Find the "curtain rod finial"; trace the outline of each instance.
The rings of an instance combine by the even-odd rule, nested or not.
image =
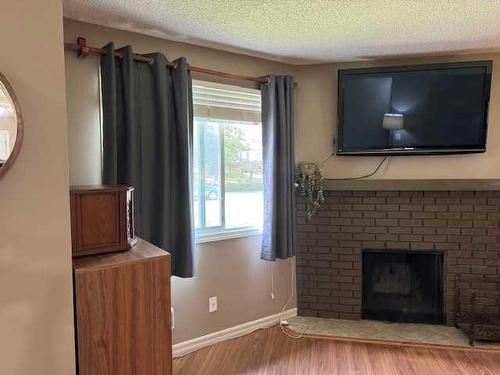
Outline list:
[[[78,58],[83,58],[88,56],[90,52],[90,50],[86,43],[86,38],[80,37],[78,37],[77,40],[78,49],[77,54]]]
[[[263,77],[259,77],[257,78],[261,80],[261,83],[264,83],[265,85],[269,85],[271,81],[271,78],[268,76],[261,76]]]

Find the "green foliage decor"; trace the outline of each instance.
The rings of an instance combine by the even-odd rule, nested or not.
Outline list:
[[[318,163],[306,162],[298,162],[295,173],[298,193],[304,197],[305,197],[305,207],[307,220],[309,221],[315,213],[321,206],[324,202],[323,187],[323,177],[322,172]]]

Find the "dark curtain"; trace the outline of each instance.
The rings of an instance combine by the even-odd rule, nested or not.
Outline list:
[[[264,217],[263,238],[261,255],[262,259],[273,261],[277,258],[287,258],[295,255],[295,235],[294,231],[295,223],[294,209],[295,205],[294,172],[294,135],[293,112],[293,96],[294,84],[293,77],[287,76],[270,76],[267,84],[261,84],[262,102],[263,159],[264,163]]]
[[[192,107],[191,78],[185,58],[177,60],[177,67],[173,69],[166,67],[166,58],[160,53],[148,54],[155,61],[150,64],[133,61],[133,52],[129,46],[118,50],[125,58],[119,59],[114,56],[114,46],[112,42],[105,47],[107,53],[101,56],[101,75],[103,124],[103,183],[135,186],[136,210],[136,229],[138,236],[171,253],[172,257],[172,274],[183,277],[191,277],[193,273],[192,189],[191,178],[192,144]]]

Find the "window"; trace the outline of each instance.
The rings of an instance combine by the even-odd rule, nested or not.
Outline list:
[[[194,120],[194,214],[197,242],[261,233],[263,219],[263,174],[262,151],[261,110],[260,91],[233,86],[199,81],[193,81]]]

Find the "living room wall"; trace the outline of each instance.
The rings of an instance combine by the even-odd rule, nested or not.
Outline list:
[[[74,348],[70,226],[69,219],[69,189],[67,135],[62,25],[62,2],[58,0],[3,1],[0,13],[0,71],[8,78],[18,97],[24,120],[24,142],[17,161],[0,182],[0,373],[12,375],[64,375],[75,374],[75,352]]]
[[[195,264],[195,277],[188,279],[172,277],[172,305],[175,310],[174,344],[280,312],[289,296],[292,271],[290,261],[279,261],[274,264],[274,291],[275,299],[271,299],[271,263],[260,260],[260,236],[249,237],[199,244],[196,249]],[[98,71],[99,59],[93,56],[78,60],[74,52],[66,52],[66,81],[67,85],[70,173],[71,184],[100,184],[100,170],[101,166]],[[135,33],[64,19],[65,40],[74,42],[78,36],[86,37],[89,45],[102,46],[113,40],[117,47],[130,44],[137,53],[161,51],[171,60],[184,55],[189,63],[207,68],[249,75],[282,74],[293,74],[293,67],[256,58],[173,42]],[[218,312],[208,313],[208,300],[209,296],[218,296]],[[201,79],[214,79],[209,76],[197,76]],[[239,80],[231,84],[246,84]],[[295,308],[295,301],[288,308]]]
[[[217,50],[168,41],[148,36],[65,19],[65,39],[72,42],[79,36],[86,37],[90,45],[101,46],[112,40],[119,46],[130,43],[137,52],[163,51],[170,59],[185,55],[192,64],[223,71],[252,75],[279,74],[293,74],[298,84],[295,101],[296,121],[296,160],[322,161],[332,152],[336,123],[337,75],[338,69],[344,68],[487,59],[493,59],[495,64],[500,61],[500,54],[464,55],[449,57],[429,57],[360,62],[294,66]],[[197,277],[185,280],[173,278],[173,304],[176,310],[176,328],[174,332],[174,342],[180,342],[280,311],[289,291],[290,274],[287,262],[277,262],[275,271],[277,300],[270,300],[270,265],[258,259],[260,237],[250,237],[199,245],[197,251]],[[100,183],[100,168],[98,59],[94,56],[79,61],[73,53],[66,52],[66,65],[70,156],[70,179],[72,184]],[[495,74],[494,66],[489,122],[488,151],[484,154],[469,155],[394,157],[380,170],[375,179],[489,179],[500,178],[500,117],[500,75]],[[356,176],[372,171],[381,159],[376,157],[334,157],[323,165],[326,178]],[[207,301],[210,295],[218,295],[221,307],[216,314],[208,314]],[[201,76],[206,80],[214,77]]]
[[[500,75],[495,71],[500,61],[500,53],[492,54],[413,58],[304,66],[298,68],[296,78],[299,83],[296,93],[296,161],[305,160],[317,161],[324,160],[333,150],[333,140],[336,132],[337,92],[337,70],[346,68],[384,66],[461,61],[482,60],[494,60],[489,115],[487,152],[483,154],[437,156],[392,157],[372,179],[500,179]],[[366,157],[334,156],[323,165],[324,173],[327,178],[339,178],[363,175],[373,171],[380,161],[382,157]]]

